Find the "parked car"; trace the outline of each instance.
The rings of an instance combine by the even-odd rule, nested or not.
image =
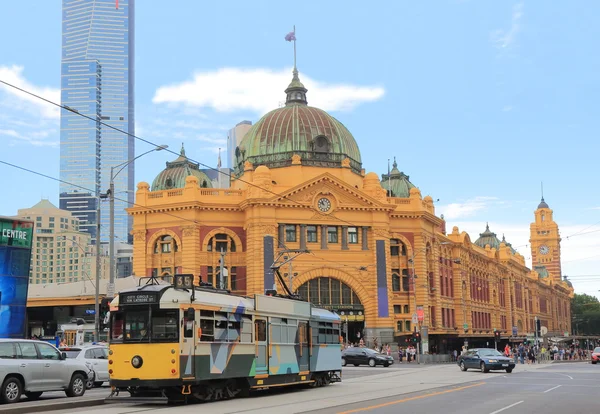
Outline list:
[[[596,347],[593,351],[591,355],[591,363],[593,364],[597,364],[600,359],[600,347]]]
[[[386,368],[394,363],[393,357],[379,353],[377,351],[367,348],[354,347],[352,348],[348,348],[342,351],[342,366],[346,366],[348,364],[353,364],[354,366],[358,366],[362,364],[367,364],[372,367],[378,365],[382,365]]]
[[[100,387],[105,382],[109,382],[108,363],[108,347],[104,345],[86,345],[78,347],[62,347],[58,349],[66,354],[68,359],[76,359],[85,363],[93,372],[92,376],[87,380],[87,388]]]
[[[0,339],[0,398],[4,403],[13,403],[19,401],[23,394],[28,398],[33,400],[38,399],[44,392],[64,390],[68,397],[76,397],[83,396],[86,390],[86,382],[91,372],[83,361],[69,359],[54,346],[46,342],[34,340],[8,339]]]
[[[515,359],[507,357],[495,349],[491,348],[477,348],[468,350],[457,358],[457,363],[462,371],[467,371],[469,368],[478,369],[482,372],[486,373],[492,370],[504,370],[510,374],[515,367]]]

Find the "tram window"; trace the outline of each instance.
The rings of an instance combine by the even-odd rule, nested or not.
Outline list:
[[[251,316],[247,315],[242,315],[241,318],[242,318],[241,323],[242,321],[241,334],[241,342],[244,343],[251,343],[252,341],[252,321]]]
[[[262,342],[266,341],[266,321],[264,320],[255,320],[255,340],[258,342]]]
[[[184,337],[187,338],[193,338],[194,334],[194,321],[192,320],[188,320],[185,316],[184,319]]]
[[[214,323],[213,319],[201,318],[200,321],[200,326],[202,334],[201,335],[200,341],[205,342],[210,342],[214,341]]]
[[[228,338],[229,342],[238,342],[240,339],[240,332],[241,326],[240,322],[234,321],[230,321],[228,327]]]
[[[152,318],[152,340],[158,341],[175,340],[178,338],[179,320],[179,310],[160,310],[158,311],[153,311]]]
[[[122,341],[123,337],[123,326],[124,320],[122,312],[117,312],[112,315],[111,322],[111,341]]]

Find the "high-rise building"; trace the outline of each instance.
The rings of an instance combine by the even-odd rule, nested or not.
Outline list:
[[[238,123],[234,128],[230,129],[228,133],[227,146],[227,156],[228,168],[233,169],[236,167],[236,150],[242,141],[242,140],[246,134],[250,129],[253,122],[245,120]]]
[[[35,221],[29,281],[32,284],[59,283],[66,283],[84,280],[95,281],[96,264],[95,247],[90,245],[91,236],[86,232],[80,230],[80,221],[73,213],[58,208],[49,201],[44,199],[32,207],[18,210],[18,217]],[[105,278],[108,274],[108,257],[104,255],[101,259],[101,278]]]
[[[60,177],[63,181],[60,186],[60,208],[68,210],[80,219],[80,229],[91,234],[93,244],[96,240],[96,234],[98,193],[108,191],[111,168],[135,157],[134,135],[134,0],[63,0],[62,24],[61,103],[70,109],[62,109],[61,116]],[[124,211],[134,200],[134,162],[115,175],[115,237],[121,241],[130,241],[131,218]],[[101,206],[101,242],[108,240],[109,211],[107,203]],[[100,121],[130,134],[123,133],[101,124]],[[93,118],[87,119],[79,114]]]

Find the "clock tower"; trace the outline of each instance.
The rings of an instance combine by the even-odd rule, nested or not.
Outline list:
[[[535,222],[531,223],[530,228],[530,242],[532,254],[532,267],[543,277],[550,277],[556,280],[560,280],[562,275],[561,270],[561,262],[560,243],[561,239],[559,233],[558,226],[553,220],[553,212],[549,207],[542,196],[541,201],[535,213]]]

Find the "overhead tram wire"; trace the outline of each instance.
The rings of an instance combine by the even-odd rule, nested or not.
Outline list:
[[[32,170],[28,168],[20,166],[1,160],[0,159],[0,164],[2,164],[18,169],[52,180],[85,190],[93,194],[95,191],[83,186],[68,182],[69,181],[62,180],[37,171]],[[115,200],[123,202],[132,206],[144,208],[153,212],[158,212],[158,210],[123,199],[119,198],[115,196]],[[189,222],[195,224],[199,224],[199,222],[191,219],[167,212],[161,212],[161,213],[169,216]],[[275,240],[279,243],[277,236],[273,236]],[[280,243],[285,246],[283,242]]]
[[[60,108],[71,112],[87,119],[95,122],[134,138],[155,147],[161,146],[146,139],[142,138],[92,117],[81,113],[68,106],[59,104],[41,96],[0,79],[0,83],[15,89]],[[292,199],[290,199],[283,195],[240,178],[237,178],[230,174],[188,157],[187,159],[213,171],[227,176],[230,178],[234,178],[239,181],[267,192],[303,207],[308,207],[304,204]],[[312,206],[307,206],[321,215],[332,218],[349,225],[353,227],[360,227],[355,224],[335,216],[331,216],[324,213]],[[170,149],[166,148],[162,150],[179,156],[180,154]]]

